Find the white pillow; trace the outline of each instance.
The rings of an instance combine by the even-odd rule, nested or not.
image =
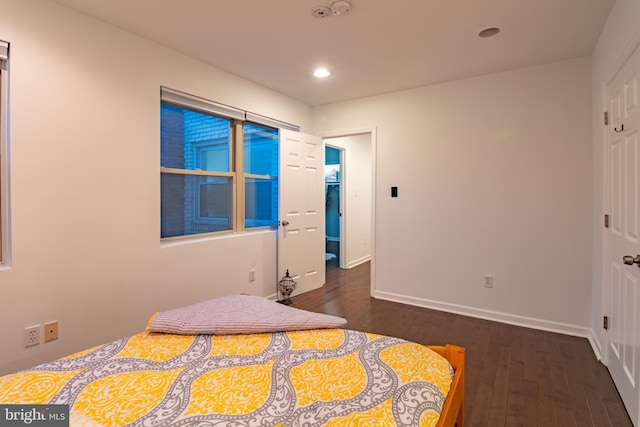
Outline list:
[[[335,316],[317,313],[286,306],[257,296],[241,295],[233,295],[213,299],[192,305],[158,313],[149,323],[148,330],[152,332],[160,332],[185,335],[204,334],[213,334],[217,335],[263,333],[269,332],[343,327],[346,323],[346,319]]]

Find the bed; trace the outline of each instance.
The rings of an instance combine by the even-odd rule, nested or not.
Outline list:
[[[76,426],[270,426],[464,426],[464,349],[451,345],[427,347],[397,338],[347,329],[343,318],[295,309],[259,297],[230,296],[154,314],[143,332],[10,375],[0,377],[0,404],[60,404],[69,406],[71,425]]]

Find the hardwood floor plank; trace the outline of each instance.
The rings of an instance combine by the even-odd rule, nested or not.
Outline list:
[[[511,362],[511,347],[501,346],[500,351],[495,378],[493,385],[493,391],[488,421],[490,426],[497,426],[506,425],[507,410],[510,368]]]
[[[550,362],[550,358],[549,347],[547,339],[547,333],[537,330],[533,332],[535,343],[535,364],[536,380],[539,386],[539,399],[540,407],[539,411],[541,422],[540,426],[558,426],[558,419],[555,395],[553,385],[554,379],[547,368]]]
[[[475,403],[472,406],[465,403],[466,425],[473,426],[488,426],[489,412],[491,405],[493,390],[492,385],[482,383],[477,386],[475,394],[469,393],[467,397]],[[467,395],[469,389],[465,389],[465,398]]]
[[[606,410],[608,418],[612,427],[623,426],[631,425],[628,414],[620,401],[611,401],[605,400],[604,403]]]
[[[539,390],[539,386],[537,382],[525,380],[525,395],[523,401],[523,418],[525,426],[541,426],[542,424],[540,397]]]
[[[506,425],[513,426],[524,426],[524,403],[525,395],[524,370],[524,363],[515,359],[515,358],[512,352],[512,359],[509,367],[509,375],[508,392]]]
[[[366,263],[348,270],[327,269],[327,282],[323,288],[292,297],[293,307],[345,317],[348,321],[347,328],[399,337],[426,345],[455,344],[466,348],[465,407],[465,423],[466,427],[503,426],[550,427],[591,426],[633,427],[606,367],[597,361],[587,339],[509,325],[371,298],[370,293],[370,264]]]

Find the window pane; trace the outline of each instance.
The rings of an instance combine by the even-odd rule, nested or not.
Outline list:
[[[276,129],[267,128],[245,123],[243,127],[244,141],[244,163],[243,168],[245,173],[264,175],[268,175],[277,177],[278,173],[278,144],[279,140],[278,133]]]
[[[216,177],[161,173],[161,237],[168,237],[206,233],[229,230],[233,228],[233,179],[229,177]]]
[[[231,123],[229,120],[192,111],[166,104],[161,104],[161,166],[179,169],[230,172]]]
[[[232,217],[232,179],[228,177],[211,177],[201,176],[197,178],[198,192],[199,197],[198,202],[198,221],[203,222],[219,224],[224,224],[229,229],[231,225],[230,220]]]
[[[257,179],[249,178],[245,180],[245,228],[269,226],[273,226],[277,223],[278,214],[277,210],[278,204],[278,183],[277,178],[269,179]]]
[[[267,128],[246,123],[243,126],[243,153],[244,163],[243,168],[245,173],[260,175],[268,175],[270,179],[245,178],[245,228],[268,226],[276,225],[278,214],[278,172],[279,162],[278,157],[279,135],[276,129]]]

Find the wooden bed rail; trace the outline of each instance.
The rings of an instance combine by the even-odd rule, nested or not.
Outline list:
[[[429,346],[429,348],[446,358],[451,364],[454,370],[454,377],[452,381],[449,393],[445,402],[439,419],[436,427],[464,427],[464,378],[465,356],[465,349],[454,345],[448,344],[444,346]]]

